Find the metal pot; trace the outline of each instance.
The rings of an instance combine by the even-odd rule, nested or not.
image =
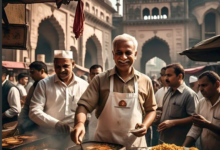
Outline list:
[[[88,141],[90,142],[86,142],[82,143],[83,149],[87,150],[85,149],[87,149],[87,147],[93,146],[97,146],[106,145],[110,147],[115,150],[123,150],[126,148],[122,146],[122,145],[110,143],[101,142],[93,141]],[[79,145],[72,147],[67,150],[82,150],[81,146]]]

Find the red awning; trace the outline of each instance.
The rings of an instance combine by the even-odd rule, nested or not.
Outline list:
[[[89,69],[87,68],[85,68],[76,64],[75,63],[75,67],[80,70],[85,72],[89,73]]]
[[[191,68],[183,70],[186,72],[184,73],[192,74],[197,72],[203,69],[204,68],[206,67],[204,66],[199,66],[201,67]]]
[[[15,68],[20,69],[25,69],[25,66],[23,62],[18,62],[6,61],[2,61],[2,66],[8,68],[13,68],[11,69]]]

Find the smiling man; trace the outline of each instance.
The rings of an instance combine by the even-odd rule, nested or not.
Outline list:
[[[94,139],[96,141],[114,143],[126,146],[126,149],[131,149],[131,147],[146,147],[145,135],[149,127],[152,123],[155,117],[157,108],[151,81],[149,77],[135,70],[133,67],[137,54],[137,42],[135,38],[127,34],[116,36],[113,42],[113,58],[115,62],[115,67],[94,77],[86,91],[79,100],[75,120],[76,118],[74,130],[71,133],[71,137],[74,142],[78,144],[81,142],[85,133],[85,128],[84,124],[86,120],[87,111],[91,113],[95,108],[98,121]],[[130,129],[140,128],[139,132],[129,133]],[[142,116],[146,116],[143,119]]]
[[[75,63],[73,60],[73,55],[71,51],[61,50],[55,50],[54,59],[54,67],[56,74],[48,77],[38,82],[33,95],[30,106],[29,116],[35,123],[39,125],[41,130],[46,133],[56,134],[57,132],[60,136],[54,136],[53,148],[58,148],[65,149],[64,146],[68,146],[68,144],[71,144],[71,140],[69,139],[70,127],[73,127],[74,121],[75,110],[76,110],[78,100],[86,89],[89,84],[75,75],[72,71],[74,67]]]

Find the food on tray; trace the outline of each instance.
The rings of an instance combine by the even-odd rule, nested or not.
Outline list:
[[[95,146],[90,146],[86,147],[86,150],[114,150],[116,149],[111,146],[107,145],[93,145]]]
[[[183,147],[177,146],[174,144],[167,144],[163,143],[165,144],[155,146],[150,149],[153,150],[185,150],[185,148]],[[187,150],[199,150],[197,148],[193,147],[192,147]]]
[[[19,139],[16,139],[12,140],[6,141],[7,144],[10,144],[15,145],[23,143],[23,140]]]
[[[33,139],[38,137],[34,136],[30,136],[22,135],[24,136],[20,136],[17,138],[22,139]]]
[[[6,143],[2,143],[2,147],[5,147],[10,145]]]

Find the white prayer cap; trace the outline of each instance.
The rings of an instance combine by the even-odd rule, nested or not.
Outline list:
[[[198,81],[198,78],[195,76],[190,76],[189,79],[189,83],[193,83]]]
[[[73,52],[72,51],[64,50],[54,50],[54,58],[62,58],[73,59]]]

